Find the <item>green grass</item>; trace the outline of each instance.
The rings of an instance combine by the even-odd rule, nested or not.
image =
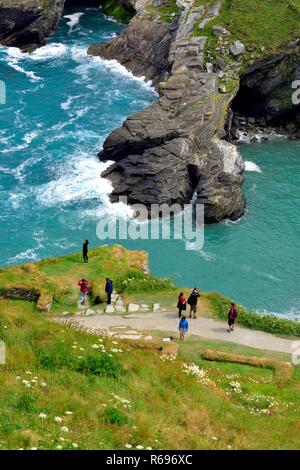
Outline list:
[[[299,369],[295,373],[295,377],[287,383],[279,384],[270,370],[234,364],[208,362],[202,359],[201,352],[208,347],[223,348],[250,355],[256,354],[256,350],[235,345],[191,337],[184,343],[179,345],[178,359],[173,361],[163,360],[153,351],[133,348],[119,341],[116,346],[112,339],[95,337],[49,321],[35,313],[32,303],[1,300],[0,305],[1,336],[7,345],[7,364],[0,367],[0,443],[2,449],[36,448],[43,449],[72,449],[74,445],[80,449],[123,449],[128,442],[134,447],[140,445],[157,449],[225,449],[229,446],[234,449],[260,448],[288,449],[297,448],[300,404]],[[185,373],[183,364],[195,363],[206,374],[200,380],[194,375]],[[107,373],[106,365],[107,355],[111,361],[109,368],[117,373]],[[242,393],[237,393],[232,382],[239,382]],[[89,364],[88,368],[76,366],[82,363]],[[116,347],[123,352],[110,352]]]
[[[260,0],[256,2],[252,0],[222,0],[222,5],[220,15],[208,23],[203,30],[199,31],[198,26],[203,18],[198,21],[194,30],[195,35],[204,35],[208,37],[207,49],[213,51],[217,44],[217,39],[213,34],[213,25],[221,25],[229,29],[230,35],[226,38],[231,42],[238,39],[244,43],[249,52],[244,56],[245,66],[248,63],[261,56],[277,53],[283,50],[290,41],[299,37],[300,31],[300,0],[278,0],[274,1],[266,0]],[[202,5],[210,7],[218,3],[213,0],[196,0],[196,5]]]
[[[144,273],[140,271],[130,270],[116,277],[115,284],[116,288],[118,292],[127,294],[144,293],[166,292],[170,291],[172,292],[176,289],[169,278],[156,278],[150,274]]]
[[[300,404],[299,368],[295,369],[294,377],[287,382],[279,383],[271,370],[233,363],[211,362],[203,359],[202,353],[207,348],[234,354],[289,360],[287,355],[261,351],[230,343],[203,339],[190,336],[186,342],[178,344],[178,358],[169,360],[161,357],[154,346],[143,347],[105,337],[101,338],[49,321],[52,317],[38,314],[34,302],[0,299],[0,338],[6,344],[7,364],[0,366],[0,445],[2,449],[36,448],[43,449],[124,449],[127,444],[158,449],[246,449],[250,448],[287,449],[297,448]],[[79,254],[10,268],[0,271],[0,287],[47,284],[47,289],[57,296],[54,313],[61,312],[68,303],[77,302],[77,277],[86,276],[102,290],[106,275],[123,281],[129,273],[136,273],[124,292],[124,296],[139,302],[145,301],[175,307],[179,289],[168,280],[155,280],[152,276],[140,274],[146,260],[145,253],[129,252],[118,246],[98,248],[90,251],[90,264],[84,265]],[[201,310],[209,313],[213,300],[212,295],[203,295]],[[166,336],[166,332],[154,332],[153,336]],[[201,369],[196,376],[198,368],[187,369],[193,363]],[[223,307],[227,309],[228,300],[224,299]]]
[[[146,254],[142,252],[129,252],[117,245],[97,248],[90,250],[90,261],[87,265],[83,263],[81,254],[73,254],[63,257],[43,260],[37,263],[31,263],[24,265],[11,267],[4,269],[0,269],[0,290],[18,287],[41,292],[45,296],[53,297],[54,301],[52,306],[51,313],[59,313],[66,311],[72,313],[76,311],[77,307],[77,301],[79,297],[78,280],[83,277],[87,278],[93,291],[93,298],[97,295],[104,296],[105,279],[108,277],[123,279],[126,273],[141,271],[144,266],[147,262]]]
[[[147,9],[150,15],[154,15],[159,17],[161,21],[165,22],[170,23],[173,21],[176,16],[178,16],[180,11],[176,3],[176,0],[169,0],[159,7],[156,7],[152,5],[148,6],[148,8]]]
[[[132,8],[125,8],[123,4],[118,0],[105,0],[101,7],[102,10],[105,15],[109,16],[114,18],[120,22],[126,24],[130,22],[134,15],[134,9]]]

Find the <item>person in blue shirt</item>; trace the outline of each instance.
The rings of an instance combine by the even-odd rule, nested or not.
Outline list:
[[[189,327],[188,321],[185,316],[183,316],[180,321],[179,324],[179,332],[180,340],[184,340]]]
[[[107,278],[106,277],[106,282],[105,291],[107,295],[107,304],[111,304],[111,296],[113,292],[113,283],[111,279]]]

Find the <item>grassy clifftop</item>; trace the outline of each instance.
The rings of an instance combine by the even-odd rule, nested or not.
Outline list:
[[[267,53],[276,52],[286,45],[291,40],[299,38],[300,30],[300,0],[260,0],[256,2],[249,0],[222,0],[218,2],[214,0],[196,0],[195,5],[213,6],[217,3],[221,3],[220,15],[208,23],[202,31],[206,35],[213,37],[212,30],[213,26],[217,25],[221,25],[229,29],[232,39],[240,39],[249,48],[254,50],[263,48]]]

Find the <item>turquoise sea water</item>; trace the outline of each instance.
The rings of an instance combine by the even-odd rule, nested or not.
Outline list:
[[[98,176],[105,165],[99,162],[96,156],[105,137],[129,115],[151,103],[157,97],[150,86],[135,78],[117,63],[86,56],[86,48],[90,43],[108,40],[122,29],[120,25],[106,19],[94,10],[86,9],[81,17],[63,18],[59,28],[48,44],[30,56],[15,49],[0,48],[0,79],[5,80],[7,87],[7,104],[0,107],[0,220],[1,240],[0,265],[60,255],[81,249],[82,239],[89,238],[92,245],[98,245],[96,226],[100,212],[113,211],[108,201],[110,184]],[[244,189],[248,200],[247,214],[235,224],[227,222],[205,228],[205,244],[202,251],[186,251],[184,243],[178,240],[136,241],[122,242],[126,247],[149,250],[151,272],[161,276],[173,276],[177,283],[187,286],[198,285],[208,290],[216,290],[231,296],[250,308],[293,316],[300,315],[299,268],[300,209],[298,188],[300,183],[300,143],[279,140],[266,144],[241,145],[241,152],[248,162],[246,176]]]

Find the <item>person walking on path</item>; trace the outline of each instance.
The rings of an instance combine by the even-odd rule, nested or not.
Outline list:
[[[229,333],[234,331],[235,324],[238,312],[237,313],[237,309],[235,303],[231,302],[231,306],[229,311],[228,314],[228,330],[227,330]]]
[[[181,341],[184,341],[185,339],[185,337],[189,327],[188,321],[184,315],[180,320],[179,325],[179,337]]]
[[[88,263],[88,248],[89,242],[88,240],[84,240],[83,245],[82,251],[84,263]]]
[[[186,309],[186,300],[182,291],[179,295],[178,300],[177,306],[179,313],[179,318],[181,318],[182,311],[185,311]]]
[[[80,293],[81,303],[83,306],[86,302],[87,297],[89,289],[88,286],[88,282],[88,281],[84,278],[78,281],[78,285],[80,288]]]
[[[195,320],[197,317],[197,307],[198,299],[200,296],[197,287],[195,287],[192,292],[188,300],[188,304],[190,305],[190,313],[189,318],[192,318],[192,315]]]
[[[107,304],[111,304],[111,296],[113,292],[113,283],[111,279],[107,278],[106,277],[106,282],[105,291],[107,295]]]

